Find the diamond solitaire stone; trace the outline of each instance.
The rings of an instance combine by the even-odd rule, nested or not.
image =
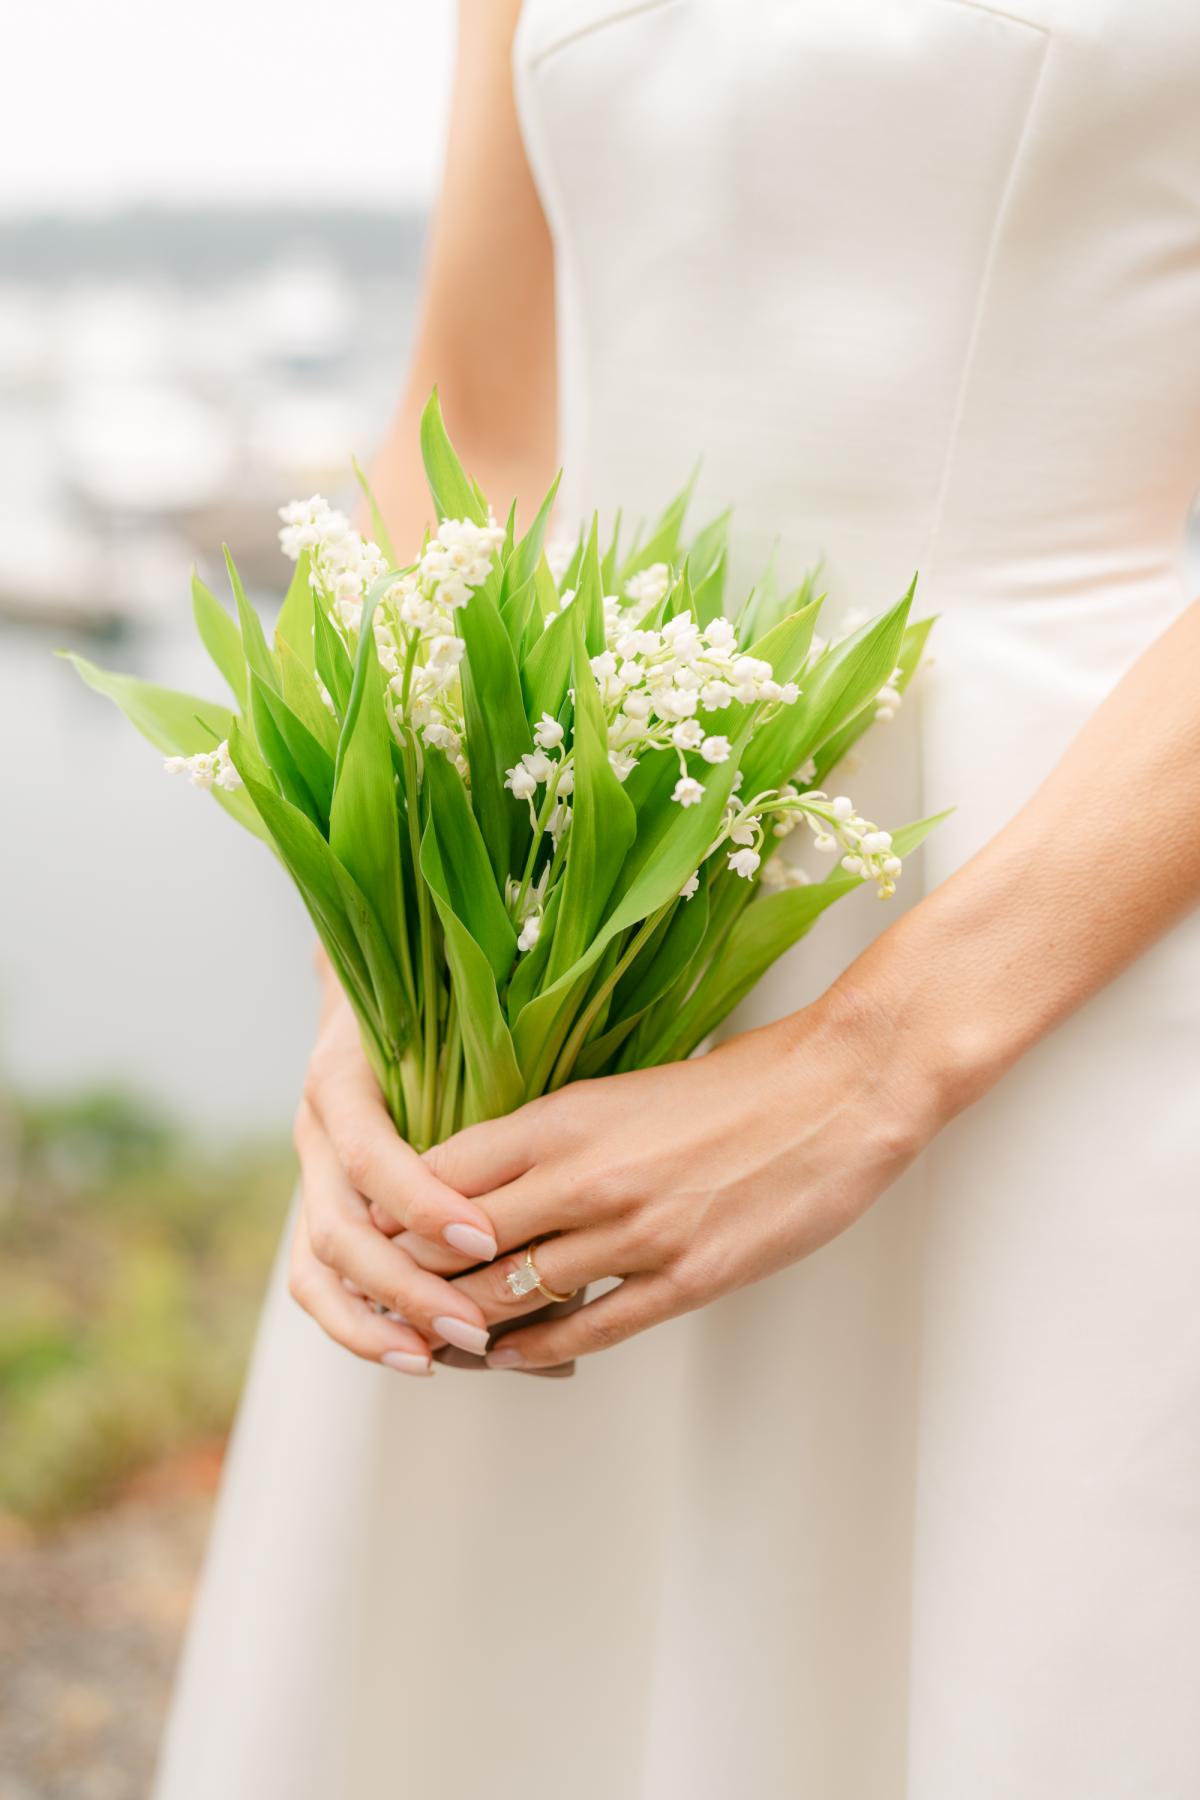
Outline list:
[[[537,1288],[538,1278],[536,1270],[528,1263],[523,1262],[517,1269],[508,1273],[506,1277],[507,1284],[514,1296],[520,1298]]]

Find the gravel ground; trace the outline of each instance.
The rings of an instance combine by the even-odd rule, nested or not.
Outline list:
[[[15,1522],[0,1517],[0,1800],[145,1800],[176,1657],[204,1544],[220,1452],[203,1450],[141,1481],[113,1510],[75,1521],[53,1534],[36,1536]]]

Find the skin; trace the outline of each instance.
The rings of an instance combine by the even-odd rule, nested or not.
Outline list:
[[[806,1257],[857,1220],[950,1120],[985,1094],[1024,1053],[1097,992],[1200,901],[1200,834],[1178,828],[1200,810],[1200,604],[1193,604],[1143,656],[1096,712],[1034,798],[975,858],[887,930],[815,1004],[690,1062],[574,1084],[503,1119],[472,1127],[420,1159],[397,1137],[361,1051],[353,1019],[328,967],[322,967],[323,1013],[296,1128],[304,1197],[292,1255],[292,1293],[340,1344],[409,1373],[428,1373],[430,1350],[449,1340],[482,1352],[489,1327],[527,1313],[532,1323],[502,1338],[487,1359],[496,1367],[536,1369],[600,1350]],[[414,451],[418,407],[436,372],[451,429],[486,488],[540,499],[553,467],[553,271],[550,244],[516,129],[508,62],[518,0],[462,0],[458,75],[444,189],[429,260],[425,305],[410,385],[377,472],[382,502],[402,541],[418,541],[427,511]],[[505,1281],[531,1239],[545,1237],[535,1253],[542,1280],[559,1293],[616,1274],[623,1284],[565,1317],[537,1322],[540,1294],[515,1300]],[[373,1311],[372,1298],[407,1324]],[[454,1243],[460,1225],[480,1236]]]

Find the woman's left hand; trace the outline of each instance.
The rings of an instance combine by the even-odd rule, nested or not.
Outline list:
[[[467,1128],[427,1155],[439,1179],[485,1206],[506,1256],[462,1276],[458,1284],[495,1324],[546,1305],[541,1292],[515,1297],[505,1278],[521,1266],[525,1245],[537,1238],[536,1270],[547,1287],[562,1295],[608,1276],[622,1276],[621,1285],[572,1313],[505,1334],[487,1358],[496,1368],[548,1367],[606,1347],[799,1260],[852,1224],[915,1156],[940,1123],[932,1085],[898,1048],[906,1035],[864,995],[837,989],[786,1021],[740,1036],[699,1059],[570,1085],[503,1118]],[[455,1261],[445,1250],[405,1235],[405,1246],[430,1269],[450,1274]]]

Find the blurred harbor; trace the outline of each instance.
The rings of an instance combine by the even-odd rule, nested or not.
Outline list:
[[[221,542],[229,542],[251,589],[272,605],[288,574],[277,547],[275,510],[283,500],[315,491],[346,497],[352,454],[369,460],[396,400],[413,319],[423,226],[420,214],[282,209],[177,211],[141,208],[100,217],[23,219],[0,225],[0,747],[6,772],[5,877],[0,936],[0,1071],[9,1085],[35,1092],[105,1083],[158,1099],[185,1122],[219,1132],[286,1128],[311,1028],[310,932],[298,902],[262,847],[237,832],[202,795],[163,779],[158,756],[51,654],[60,646],[185,689],[216,693],[220,682],[195,646],[188,586],[191,565],[221,586]]]

